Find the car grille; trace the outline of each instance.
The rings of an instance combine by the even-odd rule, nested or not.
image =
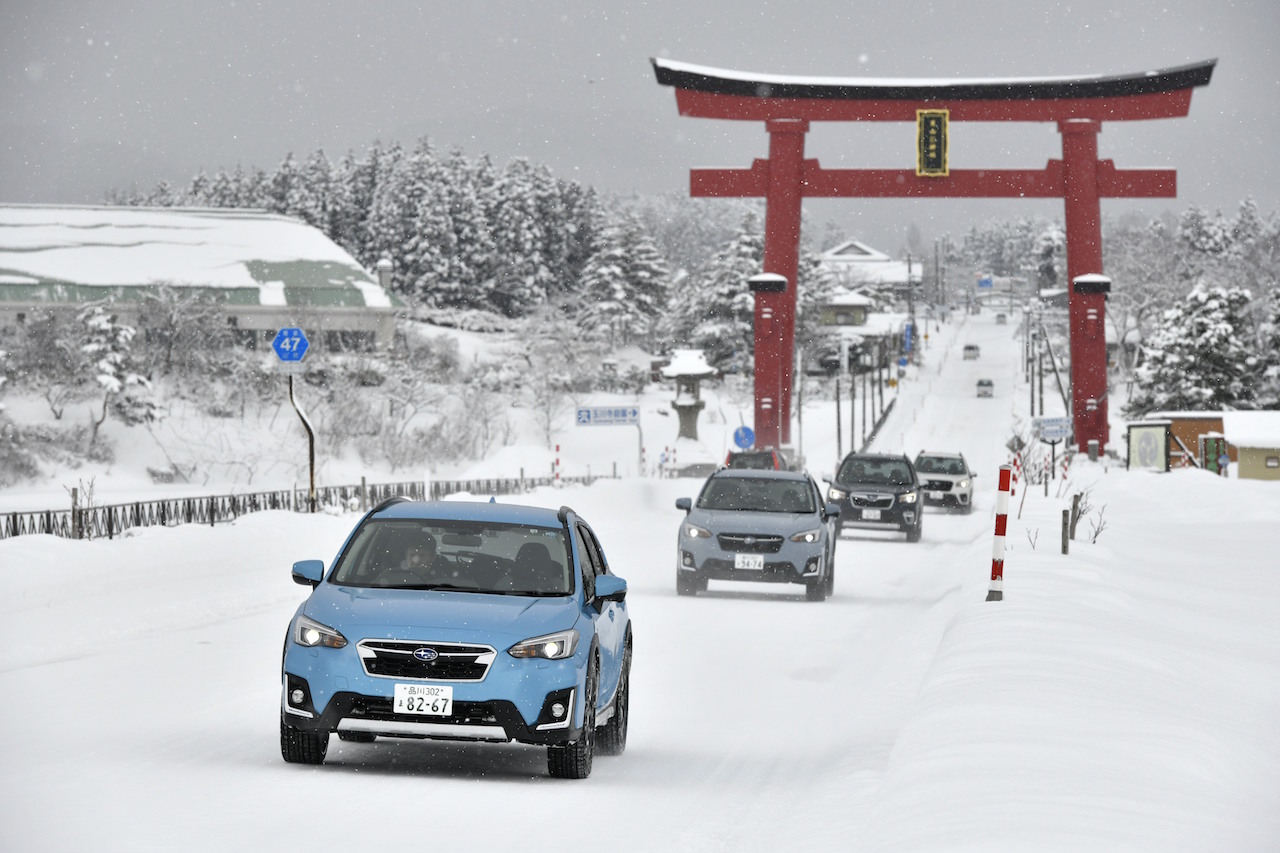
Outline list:
[[[887,509],[893,507],[894,499],[893,495],[869,494],[850,494],[850,502],[853,507],[862,508],[866,508]]]
[[[765,536],[750,534],[731,534],[727,533],[716,536],[721,549],[729,552],[752,553],[776,553],[781,549],[783,538],[779,536]]]
[[[492,725],[498,722],[494,707],[491,702],[473,702],[461,701],[453,702],[451,706],[452,713],[448,716],[397,715],[393,707],[393,700],[389,698],[364,696],[357,699],[348,715],[351,718],[384,721],[409,718],[440,724],[463,725]]]
[[[482,681],[497,654],[490,646],[422,641],[379,640],[363,640],[358,645],[358,652],[365,670],[369,675],[407,679],[466,681]],[[414,651],[427,647],[437,652],[437,657],[429,662],[414,658]]]
[[[942,481],[930,480],[925,483],[924,488],[929,491],[940,492],[950,491],[952,488],[952,483],[949,481]]]

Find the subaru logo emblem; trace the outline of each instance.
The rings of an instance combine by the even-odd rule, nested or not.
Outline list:
[[[754,545],[757,541],[756,537],[752,536],[745,536],[743,542],[747,545]]]
[[[431,648],[422,647],[414,650],[413,657],[418,660],[424,662],[430,662],[436,660],[439,656],[437,651]]]

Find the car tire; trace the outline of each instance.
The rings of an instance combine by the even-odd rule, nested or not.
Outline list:
[[[706,589],[706,582],[699,579],[695,573],[679,569],[678,568],[676,589],[679,596],[693,596]]]
[[[832,554],[832,559],[828,567],[828,569],[825,583],[826,587],[826,594],[828,598],[834,594],[834,577],[835,573],[834,556]]]
[[[922,522],[912,529],[909,529],[906,533],[906,541],[910,543],[917,543],[921,541],[922,531]]]
[[[585,683],[583,702],[583,726],[578,740],[567,744],[549,746],[547,752],[548,773],[551,777],[566,779],[585,779],[591,774],[594,756],[596,700],[599,666],[597,657],[593,652]]]
[[[288,724],[282,713],[280,723],[280,742],[282,758],[287,762],[317,765],[323,763],[327,752],[329,733],[324,731],[315,732],[302,730]]]
[[[338,732],[339,739],[347,742],[364,743],[371,743],[375,741],[377,736],[369,732]]]
[[[632,654],[632,646],[630,634],[628,633],[617,691],[614,701],[614,713],[608,723],[599,730],[596,748],[600,754],[611,756],[621,755],[625,750],[626,746],[629,715],[629,676]]]
[[[809,601],[813,601],[818,602],[823,601],[827,598],[830,573],[830,566],[826,565],[824,560],[823,569],[818,578],[806,582],[805,586],[806,598]]]

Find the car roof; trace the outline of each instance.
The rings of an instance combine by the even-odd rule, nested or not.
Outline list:
[[[800,481],[808,481],[808,475],[803,472],[786,470],[764,469],[745,469],[723,468],[710,475],[715,478],[752,479],[766,479]]]
[[[945,451],[922,451],[917,454],[917,458],[924,457],[962,458],[963,458],[962,454]]]
[[[377,519],[445,520],[454,521],[489,521],[501,523],[522,524],[539,527],[563,527],[558,511],[550,508],[493,502],[463,501],[399,501],[375,510],[371,517]]]
[[[853,452],[846,455],[842,461],[850,459],[869,460],[879,461],[886,460],[901,460],[905,458],[905,454],[875,453],[861,453]]]

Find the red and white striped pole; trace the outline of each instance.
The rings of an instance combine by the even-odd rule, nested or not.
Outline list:
[[[1020,480],[1022,471],[1021,458],[1021,452],[1014,455],[1012,462],[1012,466],[1011,481],[1009,491],[1011,496],[1016,494],[1016,485]]]
[[[555,446],[555,452],[553,486],[558,487],[560,484],[560,475],[561,465],[559,456],[560,452],[560,447],[557,443]]]
[[[1003,597],[1003,574],[1007,520],[1012,468],[1008,465],[1000,466],[995,525],[995,531],[990,585],[986,601],[1001,601]]]

